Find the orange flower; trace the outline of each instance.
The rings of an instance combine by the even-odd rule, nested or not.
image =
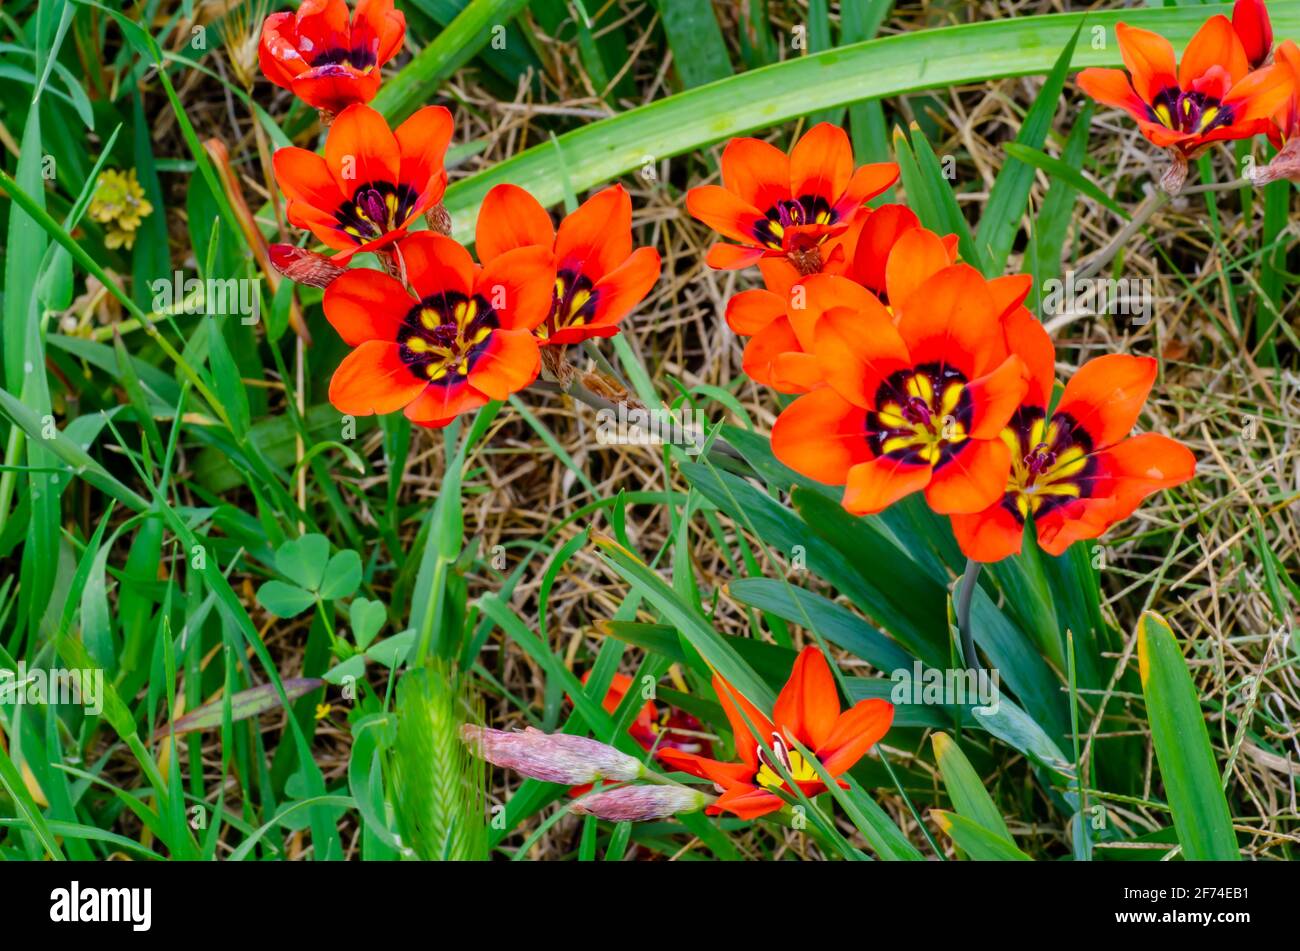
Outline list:
[[[557,274],[551,312],[534,333],[544,344],[567,345],[593,337],[608,337],[618,333],[617,325],[647,294],[660,275],[660,253],[647,246],[633,250],[630,197],[619,184],[598,192],[562,221],[557,233],[546,210],[526,190],[506,183],[493,188],[485,197],[479,213],[476,232],[476,251],[484,264],[517,247],[540,247],[553,255]]]
[[[740,763],[726,763],[678,750],[664,750],[660,756],[662,761],[693,775],[712,780],[723,793],[706,811],[714,816],[728,810],[744,819],[754,819],[778,810],[786,803],[777,792],[792,793],[781,774],[759,746],[756,735],[761,737],[805,795],[814,796],[826,790],[813,767],[792,745],[793,740],[812,751],[827,773],[836,778],[848,770],[884,736],[892,723],[894,707],[881,699],[864,699],[842,713],[833,677],[821,650],[810,645],[799,654],[789,680],[778,696],[770,719],[716,673],[712,684],[729,721]]]
[[[396,278],[372,269],[351,269],[328,285],[323,302],[326,317],[354,351],[343,360],[330,382],[329,400],[342,413],[354,415],[384,414],[403,409],[411,421],[429,427],[443,427],[456,415],[510,395],[532,383],[540,370],[540,353],[531,331],[546,318],[555,272],[549,255],[539,248],[522,248],[503,254],[481,268],[455,240],[423,231],[397,244],[395,254],[415,297]]]
[[[687,206],[692,215],[741,245],[716,244],[709,250],[707,262],[711,268],[736,269],[754,264],[764,257],[786,257],[802,274],[820,272],[826,260],[821,244],[846,230],[865,202],[889,188],[898,178],[899,168],[892,162],[853,167],[852,150],[846,133],[837,126],[822,122],[803,136],[788,155],[771,145],[755,138],[733,138],[723,151],[721,163],[723,186],[698,186],[687,193]]]
[[[743,291],[730,297],[726,311],[727,324],[739,335],[752,337],[744,349],[742,368],[754,380],[784,393],[805,394],[823,382],[813,351],[814,312],[808,308],[803,280],[785,261],[774,260],[761,264],[767,288]],[[839,273],[866,288],[887,304],[889,299],[886,278],[886,261],[902,234],[921,227],[914,213],[902,205],[886,204],[874,210],[866,209],[843,245],[852,257],[827,267],[826,273]],[[956,263],[956,236],[940,239],[948,254],[945,263]]]
[[[395,10],[392,0],[360,0],[350,21],[345,0],[303,0],[297,12],[274,13],[264,21],[258,51],[262,71],[271,82],[289,90],[312,106],[329,113],[338,113],[351,104],[370,102],[381,84],[380,68],[401,48],[405,32],[405,15]]]
[[[1052,376],[1050,363],[1044,368],[1040,361],[1026,399],[1002,434],[1014,461],[1003,497],[980,513],[952,516],[953,529],[962,551],[977,561],[995,561],[1020,551],[1024,522],[1032,516],[1040,545],[1052,555],[1061,555],[1075,540],[1097,538],[1114,524],[1128,517],[1150,493],[1184,483],[1194,475],[1195,459],[1186,447],[1164,436],[1151,433],[1128,437],[1156,376],[1156,360],[1113,353],[1088,361],[1072,377],[1050,419],[1045,416]]]
[[[772,430],[772,450],[782,462],[806,476],[828,484],[846,486],[843,506],[856,514],[873,514],[915,491],[924,490],[929,506],[940,514],[981,511],[1003,492],[1012,460],[999,435],[1023,397],[1028,384],[1026,365],[1005,343],[1003,319],[1024,300],[1031,282],[1026,275],[987,281],[968,265],[949,265],[946,245],[931,232],[915,229],[902,235],[888,261],[886,279],[893,314],[869,291],[839,276],[816,275],[805,280],[817,365],[827,385],[800,397],[781,413]]]
[[[382,250],[406,235],[407,226],[443,198],[446,182],[443,158],[452,133],[452,117],[444,107],[432,106],[419,110],[392,132],[380,113],[362,104],[345,108],[329,130],[323,156],[300,148],[277,149],[273,161],[277,182],[288,199],[286,214],[292,224],[310,230],[320,241],[339,252],[332,259],[345,265],[356,252]]]
[[[1231,21],[1222,14],[1209,18],[1189,43],[1178,63],[1170,42],[1157,34],[1120,24],[1115,28],[1126,70],[1092,68],[1083,70],[1076,79],[1083,90],[1096,101],[1123,109],[1135,119],[1144,135],[1157,146],[1174,150],[1182,159],[1191,158],[1214,141],[1246,138],[1267,130],[1268,120],[1288,96],[1288,76],[1282,71],[1272,67],[1252,71],[1250,59]]]
[[[1293,40],[1286,40],[1277,47],[1276,56],[1278,67],[1290,74],[1291,93],[1274,114],[1274,127],[1269,130],[1269,139],[1275,147],[1282,148],[1300,138],[1300,49]]]
[[[1258,68],[1266,62],[1272,49],[1273,35],[1270,21],[1264,0],[1236,0],[1232,16],[1232,26],[1242,44],[1251,68]]]
[[[1273,124],[1268,133],[1270,141],[1279,151],[1267,166],[1253,170],[1249,176],[1256,185],[1263,185],[1283,178],[1300,183],[1300,49],[1292,40],[1286,40],[1277,47],[1276,54],[1277,67],[1290,75],[1291,94],[1274,115]]]

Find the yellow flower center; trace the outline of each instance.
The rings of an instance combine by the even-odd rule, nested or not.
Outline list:
[[[967,440],[970,403],[964,378],[954,370],[935,367],[922,367],[895,375],[883,384],[877,394],[877,409],[868,420],[869,434],[876,453],[916,464],[936,465],[957,446]]]
[[[1051,508],[1083,495],[1084,482],[1091,464],[1087,444],[1073,439],[1071,420],[1058,415],[1048,420],[1040,417],[1032,420],[1013,419],[1013,424],[1003,430],[1001,437],[1010,450],[1013,462],[1008,481],[1007,492],[1021,521],[1047,507]]]
[[[429,382],[449,384],[467,376],[498,323],[495,312],[481,296],[467,299],[453,291],[421,300],[406,317],[398,339],[401,346],[400,356],[414,375]]]
[[[815,782],[819,780],[818,774],[809,762],[796,750],[789,750],[780,735],[774,733],[769,742],[774,754],[789,775],[797,782]],[[784,788],[786,784],[781,774],[769,761],[761,746],[758,752],[760,766],[753,779],[757,785],[770,789]]]

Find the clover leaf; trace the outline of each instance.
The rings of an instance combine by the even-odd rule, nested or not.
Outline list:
[[[317,603],[345,598],[355,593],[362,580],[362,563],[359,555],[354,550],[343,550],[331,556],[329,541],[323,534],[309,534],[286,542],[277,549],[274,559],[277,570],[293,584],[274,579],[259,586],[256,599],[269,612],[280,617],[293,617]]]

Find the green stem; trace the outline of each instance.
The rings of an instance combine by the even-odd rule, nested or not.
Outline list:
[[[963,660],[969,670],[979,670],[970,618],[972,599],[982,565],[973,559],[968,559],[965,570],[958,583],[956,614],[957,624],[961,640]]]

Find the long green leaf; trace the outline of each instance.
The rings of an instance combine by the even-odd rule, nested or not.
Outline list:
[[[527,4],[528,0],[473,0],[433,41],[426,46],[392,79],[383,85],[371,105],[383,113],[394,123],[409,115],[432,98],[439,84],[471,59],[493,38],[495,30],[511,21]]]
[[[931,738],[936,760],[946,789],[958,813],[979,825],[987,831],[1006,840],[1007,844],[1015,845],[1001,813],[986,789],[982,780],[961,749],[947,733],[937,732]]]
[[[930,814],[955,843],[973,859],[984,861],[1030,861],[1029,856],[1015,846],[964,816],[942,810],[931,810]]]
[[[1232,822],[1197,692],[1170,626],[1155,612],[1147,612],[1139,619],[1137,637],[1139,669],[1154,749],[1184,856],[1190,860],[1237,861],[1240,857]]]
[[[1002,273],[1028,202],[1034,174],[1032,167],[1016,159],[1004,164],[995,181],[983,211],[977,238],[985,254],[986,272],[990,277]],[[1060,104],[1061,96],[1078,38],[1077,29],[1049,74],[1024,120],[1015,142],[1030,148],[1041,148]]]
[[[459,240],[472,241],[476,210],[487,190],[503,181],[525,185],[546,206],[560,203],[568,188],[576,194],[642,166],[647,155],[660,159],[687,152],[734,136],[772,127],[812,112],[868,99],[1007,77],[1048,73],[1086,14],[1073,13],[1033,17],[1019,17],[895,35],[799,57],[725,79],[581,127],[450,186],[445,199]],[[1122,65],[1112,28],[1119,21],[1163,33],[1177,48],[1185,44],[1210,14],[1230,7],[1172,8],[1089,12],[1088,27],[1106,27],[1109,40],[1101,50],[1088,43],[1075,51],[1071,67]],[[1290,0],[1269,5],[1276,35],[1300,35],[1300,2]],[[393,119],[413,100],[410,95],[381,92],[375,103]]]

